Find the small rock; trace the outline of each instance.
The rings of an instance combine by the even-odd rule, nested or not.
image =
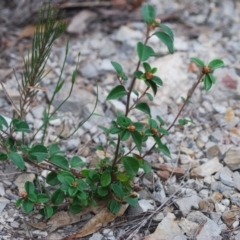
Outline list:
[[[193,206],[194,209],[198,209],[199,208],[198,204],[202,199],[195,194],[193,194],[190,196],[184,197],[180,199],[178,199],[174,202],[178,205],[179,208],[182,212],[185,217],[188,213],[189,213]]]
[[[15,221],[13,221],[10,225],[12,226],[10,227],[17,228],[19,227],[19,223]]]
[[[221,155],[221,153],[219,147],[216,145],[213,146],[207,149],[207,153],[206,151],[207,157],[209,159],[213,159],[215,157],[220,157]]]
[[[221,114],[224,114],[226,111],[226,107],[221,104],[219,104],[215,103],[214,105],[213,103],[213,107],[215,111]]]
[[[233,189],[229,187],[220,182],[214,182],[212,183],[211,184],[211,190],[216,191],[218,191],[222,193],[224,192],[228,192],[230,194],[232,190]]]
[[[182,147],[181,145],[180,150],[180,151],[186,154],[192,158],[194,158],[195,155],[194,151],[185,147]]]
[[[233,177],[234,187],[240,191],[240,175],[238,171],[233,172],[233,176],[232,174]]]
[[[157,214],[153,217],[153,221],[158,222],[162,221],[164,218],[164,214],[161,212]]]
[[[227,211],[223,213],[222,216],[223,222],[229,227],[231,227],[234,222],[236,221],[236,217],[234,212],[230,211]]]
[[[233,148],[231,149],[227,152],[225,157],[224,160],[225,164],[232,170],[236,170],[240,169],[240,148]]]
[[[42,106],[36,106],[38,107],[34,107],[31,111],[31,112],[35,118],[40,119],[44,118],[43,117],[44,108],[46,107]]]
[[[74,139],[71,139],[67,141],[67,149],[71,151],[71,150],[78,149],[78,147],[80,143],[80,139],[78,138]]]
[[[223,196],[223,194],[219,193],[221,192],[215,191],[211,196],[216,202],[220,202],[222,200]]]
[[[237,228],[239,225],[239,221],[238,220],[236,221],[232,224],[233,229]]]
[[[239,208],[240,206],[240,193],[234,193],[236,194],[231,194],[230,197],[232,204],[234,204],[238,206]]]
[[[199,203],[199,209],[203,212],[213,212],[214,208],[214,202],[211,198],[207,198],[209,199],[201,200]]]
[[[59,118],[55,118],[57,119],[50,120],[49,123],[51,125],[56,126],[60,126],[62,122],[63,121]]]
[[[218,171],[223,167],[223,165],[219,163],[219,159],[216,157],[212,159],[196,168],[194,168],[191,172],[191,176],[194,177],[204,177],[209,176]]]
[[[203,226],[201,230],[197,236],[196,237],[197,240],[210,239],[219,240],[223,239],[220,236],[221,231],[221,227],[216,223],[212,220],[208,218],[202,213],[198,211],[194,211],[196,212],[191,212],[187,217],[188,220],[199,224],[203,224]]]
[[[154,205],[153,207],[154,201],[152,200],[148,200],[142,199],[138,201],[139,205],[139,206],[142,210],[142,212],[147,212],[149,210],[154,210]]]
[[[233,174],[231,170],[227,167],[222,168],[219,172],[220,173],[219,176],[220,181],[224,184],[228,186],[233,187],[235,186],[235,184],[233,180]]]
[[[76,15],[73,17],[70,23],[67,28],[67,32],[69,33],[76,34],[80,34],[84,32],[88,29],[89,23],[94,20],[97,16],[98,15],[94,12],[86,10],[82,10],[84,11],[81,11]]]
[[[222,204],[228,207],[230,204],[230,200],[228,199],[224,199],[220,202],[222,202]]]
[[[184,237],[183,232],[178,225],[176,219],[175,215],[171,213],[168,213],[166,217],[159,223],[154,233],[147,236],[143,239],[147,240],[166,239],[176,239],[176,237],[182,237],[181,240],[183,239],[187,239],[188,238]],[[158,237],[161,236],[161,238]]]
[[[199,225],[197,223],[189,221],[189,220],[185,218],[181,218],[180,223],[179,221],[179,225],[182,229],[187,235],[189,237],[195,236],[193,235],[195,234],[197,230]]]
[[[3,184],[4,183],[0,183],[0,196],[2,196],[2,198],[5,194],[5,190]]]
[[[105,237],[101,234],[99,233],[95,233],[88,239],[91,240],[103,240],[104,238]]]
[[[10,201],[7,199],[3,197],[0,197],[0,216],[1,218],[1,214],[2,212],[6,206]]]

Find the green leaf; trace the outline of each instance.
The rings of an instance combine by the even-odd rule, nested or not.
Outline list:
[[[163,82],[162,79],[157,76],[153,76],[152,81],[156,83],[157,85],[162,86],[163,86]]]
[[[104,151],[104,147],[102,145],[98,145],[94,148],[97,150]]]
[[[150,108],[147,103],[143,102],[138,103],[135,107],[137,109],[147,114],[151,117],[151,112]]]
[[[63,184],[70,186],[71,186],[74,181],[74,177],[71,175],[67,175],[63,174],[66,172],[61,172],[59,173],[58,173],[57,177],[59,181]]]
[[[224,62],[220,59],[215,59],[211,61],[208,65],[211,70],[212,70],[223,67],[224,66]]]
[[[22,170],[26,169],[25,168],[25,164],[23,159],[21,155],[15,152],[10,152],[8,155],[8,156],[16,166]]]
[[[122,183],[120,181],[119,184],[111,184],[111,188],[117,197],[121,199],[124,197],[124,192],[122,187]]]
[[[24,199],[20,198],[16,201],[15,205],[17,208],[20,207],[20,206],[22,203]]]
[[[106,187],[101,187],[103,186],[99,187],[98,188],[97,192],[99,196],[104,197],[108,195],[108,188]]]
[[[60,168],[68,170],[69,169],[69,165],[67,159],[65,157],[58,155],[54,155],[50,157],[49,161],[60,167]]]
[[[203,79],[204,83],[204,88],[207,92],[212,86],[212,82],[210,76],[209,78],[209,74],[206,74]]]
[[[127,175],[120,172],[116,174],[117,180],[118,180],[122,182],[127,182],[129,180],[129,176],[127,176]]]
[[[136,159],[132,157],[127,156],[122,158],[122,162],[126,172],[130,178],[131,178],[135,177],[138,171],[139,167],[138,159],[137,161]]]
[[[119,202],[113,199],[109,201],[108,206],[109,211],[114,214],[118,213],[120,209],[122,204]]]
[[[49,147],[49,152],[51,156],[55,154],[57,154],[62,153],[62,152],[59,147],[55,144],[51,144]]]
[[[111,61],[111,63],[114,68],[118,74],[123,72],[122,66],[118,63],[113,61]]]
[[[151,22],[155,22],[156,15],[155,8],[153,6],[144,4],[143,6],[142,4],[141,10],[142,16],[144,21],[148,24],[153,23]]]
[[[157,71],[157,68],[155,67],[151,69],[151,71],[154,75]]]
[[[167,144],[161,144],[163,143],[159,144],[158,143],[158,148],[162,153],[170,158],[171,158],[171,155],[169,150],[167,146],[165,145]]]
[[[191,58],[192,63],[193,62],[202,68],[206,65],[204,63],[201,59],[197,58],[193,57],[194,58]]]
[[[68,194],[70,197],[74,197],[78,191],[78,188],[74,187],[69,187],[68,190]]]
[[[169,133],[166,129],[162,128],[158,128],[158,131],[163,134],[165,135],[169,135]]]
[[[153,101],[154,98],[153,97],[150,93],[146,92],[146,95],[150,101]]]
[[[46,180],[46,181],[49,185],[54,186],[60,184],[60,182],[57,177],[58,174],[55,172],[51,172],[47,175]]]
[[[29,193],[28,195],[28,199],[33,202],[35,202],[33,203],[37,202],[37,195],[34,193]]]
[[[49,199],[47,195],[45,194],[40,193],[38,194],[37,195],[37,202],[40,203],[45,203],[49,201]]]
[[[111,174],[107,171],[105,171],[101,176],[101,177],[100,181],[102,186],[104,186],[104,187],[109,185],[111,182]]]
[[[134,77],[138,78],[136,79],[141,79],[141,77],[143,74],[143,72],[142,72],[138,70],[139,71],[135,71],[134,73]]]
[[[128,138],[129,140],[130,134],[129,130],[125,129],[120,132],[120,137],[121,141],[126,141]]]
[[[76,205],[70,204],[69,207],[69,211],[74,214],[80,213],[82,211],[82,207],[80,205]]]
[[[28,181],[26,183],[25,181],[24,187],[28,195],[31,193],[34,193],[35,189],[35,187],[33,183]]]
[[[27,199],[26,199],[22,201],[22,208],[25,213],[28,213],[32,211],[34,207],[34,203]]]
[[[146,81],[144,82],[148,85],[146,86],[150,86],[155,96],[157,92],[157,87],[156,83],[150,80],[151,81]]]
[[[99,128],[104,131],[104,133],[108,134],[109,133],[109,129],[108,129],[105,127],[101,125],[98,125]]]
[[[107,97],[107,100],[117,99],[122,97],[128,94],[127,93],[127,92],[124,86],[120,85],[119,85],[115,87],[110,91],[110,92]]]
[[[212,73],[209,73],[208,76],[211,80],[211,81],[213,85],[216,81],[216,80]]]
[[[145,61],[149,59],[149,57],[154,56],[156,55],[153,49],[149,46],[142,44],[144,43],[138,42],[137,46],[137,50],[138,56],[140,61]]]
[[[134,207],[136,207],[138,203],[138,198],[136,197],[128,197],[124,198],[124,201],[128,203],[130,205]]]
[[[13,119],[12,121],[15,131],[20,132],[30,132],[30,131],[29,127],[27,123],[23,121],[21,121],[18,119]]]
[[[77,190],[83,191],[84,189],[88,188],[88,186],[85,181],[82,180],[82,179],[78,179],[76,180],[78,184],[77,188],[79,189]]]
[[[0,161],[4,161],[8,159],[8,157],[6,153],[0,152]]]
[[[54,94],[58,93],[61,89],[64,83],[63,79],[62,81],[59,82],[54,91]]]
[[[151,66],[146,62],[144,62],[143,65],[145,72],[151,72]]]
[[[180,119],[179,118],[178,123],[183,126],[187,124],[189,122],[185,119]]]
[[[131,123],[132,125],[132,123],[131,119],[122,115],[119,115],[117,118],[117,124],[124,128],[127,128]]]
[[[157,128],[158,128],[158,126],[157,122],[153,119],[149,119],[148,122],[150,129]]]
[[[149,164],[150,163],[145,160],[143,160],[143,168],[145,173],[147,174],[151,172],[151,165]]]
[[[163,32],[155,32],[154,35],[156,35],[167,47],[169,52],[172,54],[174,53],[174,49],[173,40],[167,33]]]
[[[77,167],[84,167],[86,165],[84,161],[83,163],[83,161],[80,157],[76,156],[72,157],[72,158],[70,162],[70,164],[72,168]]]
[[[58,205],[62,203],[65,197],[65,196],[64,192],[59,189],[57,189],[52,195],[51,200],[53,204]]]
[[[74,84],[76,79],[77,74],[77,70],[75,69],[72,74],[72,76],[71,83]]]
[[[31,148],[29,152],[30,156],[33,156],[37,158],[38,162],[42,162],[44,159],[48,157],[48,151],[46,147],[44,145],[40,144],[37,144],[35,145]]]
[[[2,130],[2,125],[5,125],[3,126],[8,127],[8,124],[5,118],[1,115],[0,116],[0,125]]]
[[[44,206],[44,216],[48,218],[50,218],[53,214],[53,208],[50,206]]]
[[[158,115],[156,117],[158,121],[159,121],[161,126],[164,126],[165,125],[165,121]]]
[[[159,27],[163,29],[161,30],[165,30],[163,31],[165,32],[170,36],[173,41],[174,39],[174,35],[171,29],[172,28],[170,28],[167,26],[163,24],[159,24]]]
[[[130,132],[131,135],[135,144],[136,144],[136,146],[139,152],[141,153],[142,147],[142,135],[137,131],[133,131],[135,132]]]

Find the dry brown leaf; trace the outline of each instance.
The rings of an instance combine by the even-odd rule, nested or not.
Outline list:
[[[235,115],[235,114],[232,108],[228,108],[225,114],[225,120],[228,122],[230,122],[234,119]]]
[[[123,204],[119,212],[116,214],[115,215],[110,212],[106,207],[103,209],[89,221],[87,223],[80,231],[75,234],[69,236],[63,239],[64,240],[71,240],[73,239],[82,237],[87,236],[94,233],[100,229],[103,225],[103,224],[111,222],[117,217],[123,215],[128,206],[128,204],[125,204],[124,206]]]
[[[34,228],[40,229],[41,230],[45,230],[46,228],[46,223],[42,222],[40,222],[34,223],[30,221],[28,222],[27,223],[27,224]]]
[[[33,36],[34,32],[35,34],[36,29],[36,25],[27,25],[27,26],[23,28],[19,34],[19,39],[25,38]],[[40,30],[43,31],[44,31],[45,25],[41,25]]]

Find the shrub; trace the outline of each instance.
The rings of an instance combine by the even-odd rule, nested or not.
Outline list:
[[[61,78],[68,53],[68,42],[67,42],[64,62],[53,95],[44,111],[42,126],[35,132],[31,132],[26,117],[39,90],[44,76],[44,69],[54,41],[64,32],[66,25],[63,21],[57,21],[57,9],[48,5],[43,5],[39,13],[39,18],[32,42],[32,51],[24,61],[24,73],[20,82],[18,80],[18,88],[21,96],[19,106],[14,105],[17,116],[8,123],[4,117],[0,115],[0,142],[1,148],[0,161],[12,161],[20,170],[24,171],[26,162],[41,169],[49,170],[46,180],[47,185],[41,190],[31,182],[25,182],[25,191],[20,193],[20,197],[16,203],[17,207],[22,206],[23,212],[28,213],[36,209],[47,218],[51,217],[58,209],[59,205],[65,203],[71,213],[78,213],[91,204],[96,204],[101,199],[108,199],[108,208],[114,214],[118,212],[122,204],[128,203],[133,206],[137,206],[138,198],[132,188],[132,181],[141,168],[146,173],[151,172],[151,164],[144,158],[156,149],[170,158],[171,154],[166,144],[161,140],[169,134],[169,130],[174,126],[177,120],[181,126],[193,121],[185,118],[179,119],[180,114],[186,105],[190,103],[190,99],[197,86],[203,82],[205,90],[209,90],[216,81],[212,71],[224,65],[223,60],[215,59],[207,65],[201,60],[197,58],[191,58],[202,70],[196,82],[189,92],[186,99],[182,98],[183,104],[174,120],[170,126],[166,126],[160,115],[153,119],[149,105],[143,100],[146,96],[152,102],[157,92],[163,85],[163,80],[156,75],[157,69],[151,66],[148,61],[150,57],[158,57],[153,48],[147,45],[149,39],[155,35],[168,49],[169,53],[174,54],[174,36],[172,30],[162,23],[160,19],[156,19],[156,13],[154,7],[144,4],[141,9],[144,22],[146,23],[147,29],[144,42],[138,42],[136,47],[139,60],[130,80],[120,64],[112,61],[111,63],[116,72],[116,76],[119,84],[112,89],[107,96],[107,100],[118,99],[123,97],[127,98],[125,114],[117,113],[116,119],[112,121],[109,127],[99,126],[107,137],[107,145],[98,145],[96,149],[104,151],[105,157],[98,162],[94,169],[85,168],[85,164],[78,155],[68,159],[56,143],[44,145],[49,122],[58,110],[70,97],[76,79],[77,69],[72,73],[71,88],[67,98],[51,113],[50,108],[54,99],[60,90],[64,86],[64,82]],[[134,108],[146,113],[147,122],[143,123],[134,121],[128,115]],[[149,138],[153,138],[155,142],[149,151],[143,152],[142,146]],[[131,138],[135,145],[127,152],[121,147],[123,142]],[[134,88],[136,81],[143,81],[145,85],[145,91],[137,92]],[[114,149],[113,158],[107,157],[106,151],[109,145]],[[136,100],[131,105],[130,100],[131,93],[136,95]],[[40,141],[36,140],[36,135],[41,131],[42,137]],[[125,87],[127,81],[130,81],[129,89]],[[45,167],[44,162],[48,163],[52,167]],[[69,136],[78,130],[77,127]],[[144,70],[139,71],[141,65]],[[77,126],[82,127],[83,122]]]

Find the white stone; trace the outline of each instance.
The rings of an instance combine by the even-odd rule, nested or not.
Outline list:
[[[33,107],[35,108],[31,109],[31,112],[35,118],[40,119],[42,119],[43,118],[44,106],[36,106],[38,107]]]
[[[154,201],[152,200],[148,200],[142,199],[138,201],[139,205],[143,211],[143,212],[147,212],[149,210],[154,210],[154,205],[153,207]]]
[[[179,239],[184,240],[182,239],[187,239],[186,236],[184,238],[183,232],[178,225],[176,219],[175,215],[171,213],[168,213],[166,217],[159,223],[154,233],[149,235],[145,237],[145,240],[152,240],[163,239],[165,240],[176,239],[176,237],[182,237]],[[161,238],[158,237],[161,236]]]
[[[222,169],[223,165],[219,163],[219,159],[216,157],[212,159],[196,168],[195,168],[191,171],[191,175],[194,177],[204,177],[209,176],[218,171],[221,169]]]

